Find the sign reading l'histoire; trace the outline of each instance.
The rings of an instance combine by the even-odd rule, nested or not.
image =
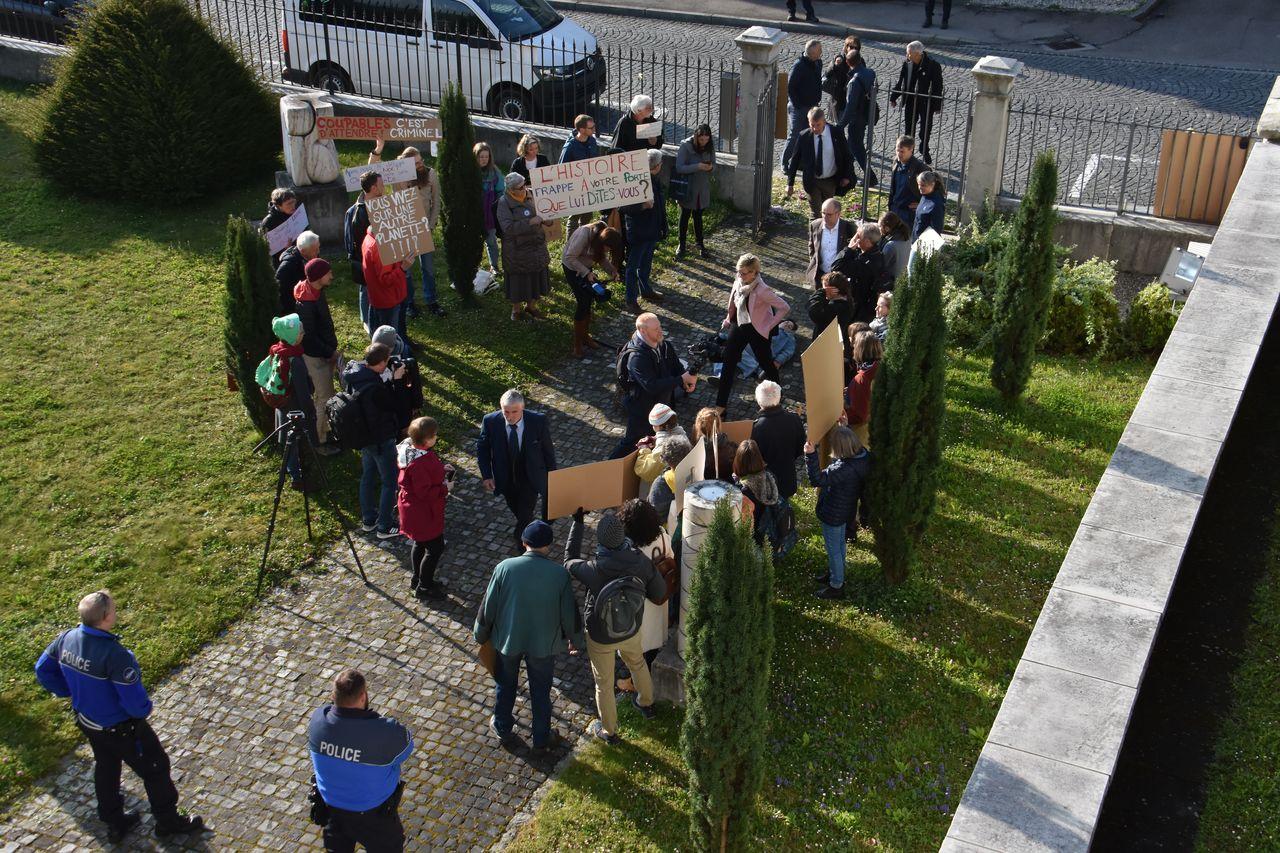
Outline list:
[[[530,170],[530,186],[537,214],[544,219],[558,219],[581,213],[609,209],[651,201],[654,197],[647,150],[623,152],[567,163],[551,165]]]

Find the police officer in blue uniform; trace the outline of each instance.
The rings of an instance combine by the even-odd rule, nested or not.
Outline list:
[[[398,853],[403,850],[405,834],[397,811],[404,785],[400,780],[400,767],[413,751],[413,738],[406,727],[369,709],[366,680],[359,671],[348,669],[339,674],[334,681],[333,703],[317,708],[309,721],[309,748],[318,791],[329,811],[323,833],[325,849],[337,853],[353,852],[358,842],[370,853]]]
[[[119,841],[142,820],[137,813],[126,813],[120,789],[122,765],[126,764],[142,778],[155,821],[155,833],[161,837],[204,830],[203,819],[178,814],[178,794],[170,775],[170,759],[147,720],[153,706],[141,682],[138,661],[110,630],[116,625],[116,606],[109,592],[102,590],[85,596],[78,605],[81,625],[63,632],[47,647],[34,668],[41,685],[56,696],[70,698],[76,722],[89,740],[95,760],[95,784],[99,816],[108,826],[108,840]]]

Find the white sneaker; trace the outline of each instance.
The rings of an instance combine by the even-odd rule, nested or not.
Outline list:
[[[401,535],[400,531],[398,527],[393,527],[386,531],[379,531],[376,535],[379,540],[388,540],[396,538]]]

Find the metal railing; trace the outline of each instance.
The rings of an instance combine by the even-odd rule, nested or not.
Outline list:
[[[1253,131],[1252,123],[1242,118],[1222,116],[1200,118],[1195,128],[1187,128],[1184,120],[1170,113],[1110,106],[1081,107],[1047,103],[1015,95],[1011,108],[1009,133],[1006,141],[1003,194],[1020,197],[1025,193],[1036,154],[1048,148],[1056,149],[1059,174],[1058,203],[1127,213],[1153,214],[1155,207],[1158,169],[1162,152],[1162,141],[1167,131],[1192,130],[1203,133],[1248,137]]]
[[[48,0],[44,2],[29,0],[0,0],[0,34],[38,42],[60,44],[65,41],[78,13],[78,3],[74,0]]]

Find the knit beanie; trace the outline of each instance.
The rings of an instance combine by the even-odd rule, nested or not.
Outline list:
[[[508,172],[504,178],[505,188],[508,191],[516,189],[525,184],[525,178],[517,172]]]
[[[611,550],[619,550],[623,545],[626,538],[625,529],[623,524],[612,511],[607,511],[601,516],[596,528],[596,534],[597,542],[602,546]]]
[[[281,317],[275,317],[272,322],[272,330],[274,335],[286,344],[296,345],[302,330],[302,323],[298,314],[294,313]]]
[[[394,355],[399,349],[399,339],[397,331],[393,326],[387,325],[383,325],[374,330],[372,337],[371,342],[377,344],[382,344],[386,346],[391,350]]]
[[[321,258],[314,258],[307,262],[304,268],[305,275],[307,282],[314,283],[320,281],[323,277],[331,272],[331,267],[328,261]]]
[[[655,427],[667,422],[670,418],[674,416],[674,412],[668,405],[659,403],[652,408],[648,416],[648,420],[649,424]]]
[[[553,529],[548,523],[540,520],[536,520],[525,527],[522,536],[522,542],[533,548],[549,547],[553,541]]]

